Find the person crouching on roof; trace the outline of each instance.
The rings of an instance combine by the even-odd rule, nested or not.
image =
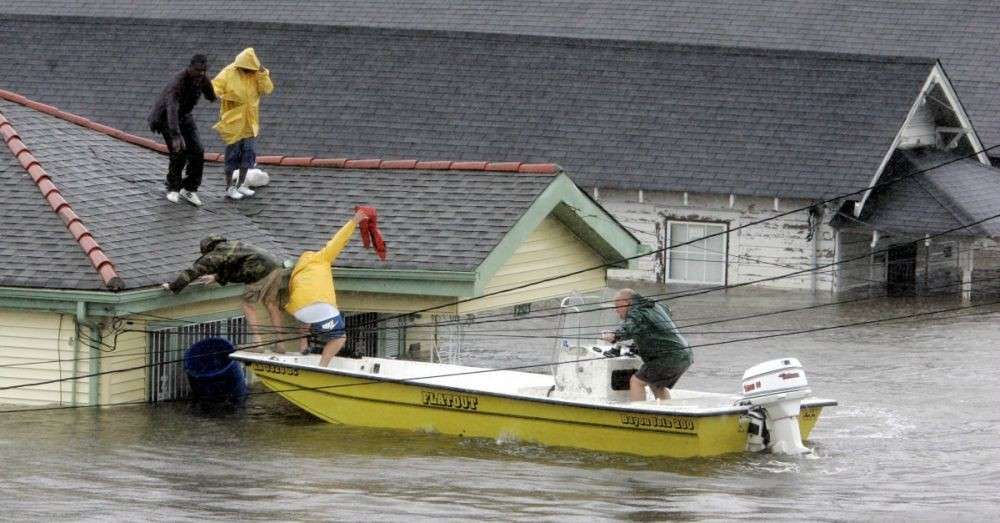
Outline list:
[[[268,251],[247,242],[228,240],[221,236],[212,234],[201,240],[200,247],[201,256],[187,269],[181,272],[172,283],[162,283],[163,287],[176,294],[196,280],[205,284],[218,283],[223,286],[229,283],[241,283],[246,284],[242,300],[242,307],[251,331],[254,346],[262,346],[259,321],[256,312],[256,304],[263,304],[268,311],[274,332],[283,332],[284,319],[279,304],[287,290],[287,272],[277,258]],[[275,352],[283,352],[279,344]]]
[[[225,161],[226,197],[235,200],[254,195],[254,191],[245,185],[247,171],[256,164],[256,138],[259,134],[259,106],[261,97],[270,94],[274,88],[268,69],[263,67],[253,48],[246,48],[212,80],[212,85],[217,96],[221,102],[218,122],[213,126],[226,144],[225,153]],[[233,180],[233,171],[238,171],[237,180]]]
[[[292,270],[289,285],[289,297],[285,310],[296,318],[308,331],[308,338],[323,345],[319,366],[326,367],[334,357],[339,353],[346,343],[346,328],[343,316],[337,306],[331,265],[351,238],[358,224],[368,219],[368,214],[363,210],[357,210],[352,218],[340,228],[320,251],[304,251]],[[304,335],[301,339],[302,354],[308,354],[308,339]]]

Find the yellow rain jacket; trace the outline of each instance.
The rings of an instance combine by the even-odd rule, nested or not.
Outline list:
[[[336,307],[336,300],[331,265],[350,239],[357,226],[356,222],[352,219],[341,227],[321,251],[306,251],[301,255],[292,272],[289,285],[289,300],[285,307],[286,311],[292,314],[305,307],[319,302],[331,304]]]
[[[223,68],[211,82],[220,103],[219,121],[213,126],[226,144],[233,144],[243,139],[256,137],[259,133],[259,103],[262,96],[269,94],[274,90],[267,68],[262,68],[253,48],[245,48],[236,58],[234,62]]]

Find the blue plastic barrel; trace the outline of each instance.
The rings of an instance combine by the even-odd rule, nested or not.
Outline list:
[[[248,392],[245,378],[241,364],[229,359],[229,354],[235,351],[235,347],[226,339],[214,337],[201,340],[195,343],[184,353],[184,368],[187,375],[194,399],[202,402],[219,403],[223,402],[242,403]]]

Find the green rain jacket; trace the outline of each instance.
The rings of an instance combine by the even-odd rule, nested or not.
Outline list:
[[[194,262],[191,267],[181,272],[170,286],[170,290],[175,293],[179,292],[194,280],[203,275],[214,274],[219,285],[230,283],[252,283],[258,281],[274,270],[281,267],[279,260],[265,250],[248,243],[237,241],[228,241],[213,235],[202,240],[202,256]]]
[[[615,341],[630,339],[634,341],[636,350],[646,365],[667,368],[681,368],[689,366],[693,360],[692,351],[665,309],[654,302],[638,294],[634,296],[623,324],[614,333]]]

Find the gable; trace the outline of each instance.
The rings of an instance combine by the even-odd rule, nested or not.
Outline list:
[[[606,269],[602,267],[563,278],[556,277],[602,266],[604,259],[552,214],[542,221],[488,280],[483,282],[483,294],[487,295],[527,285],[540,280],[558,278],[546,282],[521,288],[459,305],[459,313],[470,313],[560,296],[602,288],[606,286]]]

